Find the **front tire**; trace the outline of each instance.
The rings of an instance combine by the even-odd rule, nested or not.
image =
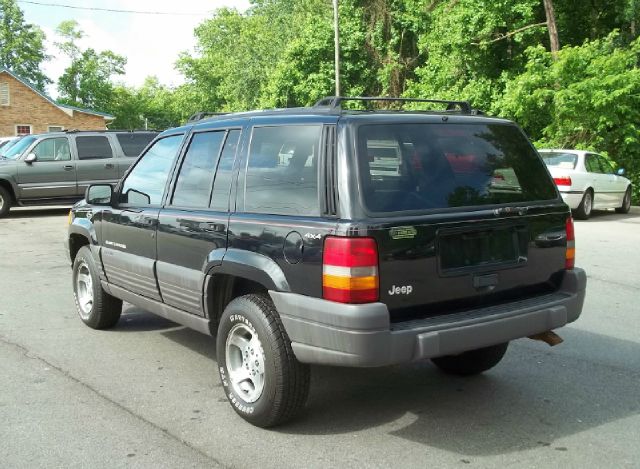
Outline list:
[[[631,196],[632,194],[631,187],[632,186],[628,187],[625,193],[621,207],[619,207],[615,209],[617,213],[619,213],[624,214],[629,213],[631,206]]]
[[[574,212],[574,218],[582,220],[587,220],[590,216],[592,211],[593,205],[593,193],[592,189],[587,189],[584,194],[580,204]]]
[[[509,342],[504,343],[479,349],[468,351],[460,354],[433,358],[432,361],[439,369],[445,373],[454,375],[467,376],[478,374],[491,369],[499,363],[506,353]]]
[[[308,396],[310,379],[309,367],[298,362],[293,353],[290,341],[286,334],[272,301],[264,295],[251,294],[234,299],[225,309],[220,319],[216,345],[219,374],[226,395],[234,410],[244,419],[254,425],[265,428],[281,424],[295,417],[302,409]]]
[[[0,218],[1,218],[7,215],[11,207],[13,199],[11,193],[4,187],[0,185]]]
[[[94,329],[107,329],[113,327],[119,320],[122,309],[122,301],[110,295],[102,288],[98,271],[92,254],[88,246],[82,246],[78,252],[73,262],[73,284],[75,304],[80,317],[86,325]]]

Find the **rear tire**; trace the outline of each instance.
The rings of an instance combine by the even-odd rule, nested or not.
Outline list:
[[[219,374],[226,395],[235,412],[248,422],[259,427],[271,427],[285,422],[295,417],[305,405],[309,390],[310,379],[309,366],[298,362],[293,353],[291,344],[272,301],[264,295],[250,294],[235,299],[226,307],[220,319],[216,345]]]
[[[75,304],[80,317],[86,325],[94,329],[107,329],[115,326],[121,315],[123,301],[110,295],[102,288],[98,271],[92,254],[88,246],[82,246],[78,252],[73,262],[73,284]]]
[[[580,204],[574,212],[574,217],[581,220],[587,220],[590,216],[592,212],[593,206],[593,190],[589,188],[585,192],[582,199]]]
[[[11,193],[4,187],[0,185],[0,218],[1,218],[7,215],[11,207],[13,199]]]
[[[433,358],[432,361],[439,369],[445,373],[454,375],[467,376],[478,374],[490,369],[497,365],[506,353],[509,342],[465,352],[461,354]]]
[[[622,206],[615,209],[617,213],[625,214],[629,212],[631,207],[631,186],[629,186],[626,191],[623,199]]]

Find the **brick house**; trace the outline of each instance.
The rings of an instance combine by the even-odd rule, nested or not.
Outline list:
[[[35,88],[25,80],[5,68],[0,67],[0,137],[42,133],[67,129],[90,130],[103,130],[116,118],[108,114],[58,103]]]

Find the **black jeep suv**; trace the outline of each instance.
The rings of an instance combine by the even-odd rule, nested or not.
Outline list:
[[[73,267],[73,288],[79,315],[88,326],[98,329],[114,327],[121,314],[123,300],[216,338],[219,373],[226,395],[237,414],[255,425],[269,427],[291,418],[304,406],[309,387],[309,363],[369,368],[431,358],[444,372],[465,375],[480,373],[499,363],[510,340],[532,336],[551,342],[557,338],[551,331],[577,319],[584,303],[586,272],[574,267],[574,233],[572,219],[539,155],[515,123],[479,115],[464,102],[450,102],[447,111],[345,110],[349,101],[365,108],[377,98],[327,98],[313,107],[220,115],[160,133],[116,186],[92,185],[70,214],[68,246]]]

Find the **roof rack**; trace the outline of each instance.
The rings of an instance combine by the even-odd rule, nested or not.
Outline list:
[[[201,120],[210,117],[228,114],[229,113],[220,112],[216,112],[200,111],[202,112],[197,112],[190,116],[187,120],[187,122],[193,122]]]
[[[71,129],[64,129],[60,132],[69,133],[79,133],[98,132],[102,133],[113,132],[125,133],[127,132],[131,133],[138,132],[149,132],[154,133],[161,132],[161,130],[155,129],[95,129],[91,130]]]
[[[473,112],[469,101],[446,100],[411,98],[379,97],[355,97],[329,96],[321,99],[315,103],[314,108],[323,107],[327,107],[333,110],[342,111],[341,103],[347,101],[355,101],[368,103],[377,101],[386,102],[417,103],[428,103],[447,104],[446,111],[451,111],[460,112],[466,114],[472,114]],[[437,111],[432,109],[425,109],[421,111]]]

